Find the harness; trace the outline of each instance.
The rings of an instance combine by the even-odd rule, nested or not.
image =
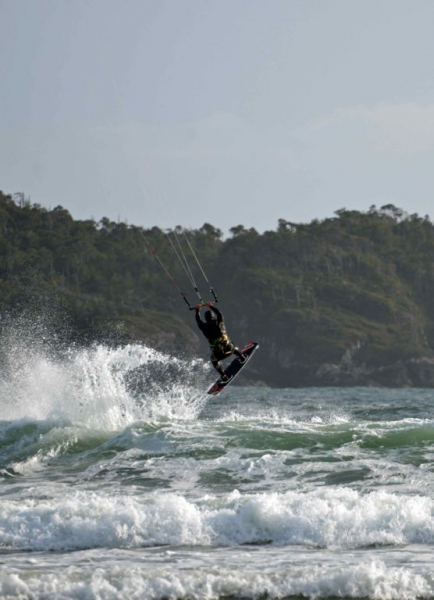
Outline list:
[[[223,334],[220,336],[212,342],[210,342],[210,348],[213,350],[222,346],[224,346],[230,343],[230,342],[229,338],[227,334]]]

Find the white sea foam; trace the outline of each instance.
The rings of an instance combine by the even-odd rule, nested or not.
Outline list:
[[[14,501],[4,499],[0,507],[0,547],[15,549],[46,550],[74,549],[100,547],[129,548],[167,544],[174,545],[205,545],[218,546],[244,544],[272,543],[278,545],[303,545],[327,548],[357,548],[375,545],[434,544],[434,504],[431,498],[420,496],[401,496],[381,491],[364,494],[343,488],[304,493],[291,492],[244,495],[237,492],[222,497],[207,496],[194,502],[179,494],[153,494],[141,497],[108,495],[92,492],[76,492],[65,498]]]
[[[50,419],[64,420],[98,429],[117,430],[137,420],[151,420],[164,418],[179,419],[190,419],[196,417],[204,402],[203,393],[199,391],[198,380],[204,372],[203,361],[182,361],[142,345],[135,344],[116,348],[100,345],[87,349],[73,349],[60,357],[44,353],[40,348],[24,347],[19,350],[15,346],[9,357],[9,364],[0,378],[0,418],[7,421],[26,418],[39,420]],[[151,389],[144,384],[132,391],[129,379],[139,369],[147,380],[153,381]],[[177,373],[164,377],[164,382],[159,380],[162,370],[176,367]]]
[[[277,408],[273,407],[258,409],[256,404],[254,412],[252,412],[250,405],[248,405],[228,410],[220,415],[216,420],[218,422],[233,422],[246,423],[247,425],[256,426],[259,421],[262,425],[287,426],[296,430],[310,430],[314,431],[317,425],[325,426],[342,425],[350,422],[350,417],[345,415],[332,413],[321,415],[311,415],[307,418],[306,414],[297,414],[293,407],[288,408],[284,406]]]
[[[403,567],[387,567],[382,561],[368,561],[355,566],[343,565],[339,567],[329,567],[315,564],[298,567],[289,566],[285,569],[277,569],[273,572],[255,572],[247,568],[242,570],[232,569],[162,569],[125,568],[121,566],[114,566],[110,569],[97,567],[91,569],[72,567],[38,575],[35,571],[23,572],[0,570],[0,594],[2,598],[59,598],[105,600],[129,599],[170,600],[193,598],[200,600],[211,600],[224,597],[239,597],[249,599],[269,598],[280,599],[298,595],[314,598],[327,597],[368,598],[375,600],[409,600],[432,597],[434,593],[432,577],[427,573],[415,573],[412,569]]]

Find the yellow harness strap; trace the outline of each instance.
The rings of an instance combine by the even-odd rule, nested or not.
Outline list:
[[[210,347],[213,349],[218,346],[229,343],[229,339],[227,334],[224,334],[215,340],[214,342],[210,344]]]

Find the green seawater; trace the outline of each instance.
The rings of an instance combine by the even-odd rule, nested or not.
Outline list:
[[[349,389],[276,389],[232,386],[215,399],[202,394],[211,375],[205,367],[189,366],[191,377],[150,393],[136,384],[133,392],[128,386],[126,374],[144,357],[137,349],[126,353],[102,353],[64,365],[48,365],[46,378],[27,386],[27,380],[4,381],[0,388],[1,409],[0,436],[0,598],[187,598],[401,598],[434,598],[434,394],[432,390],[355,388]]]

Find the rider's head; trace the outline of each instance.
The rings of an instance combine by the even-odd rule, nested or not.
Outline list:
[[[212,312],[209,310],[208,310],[204,313],[205,321],[209,323],[210,322],[214,320],[214,316]]]

